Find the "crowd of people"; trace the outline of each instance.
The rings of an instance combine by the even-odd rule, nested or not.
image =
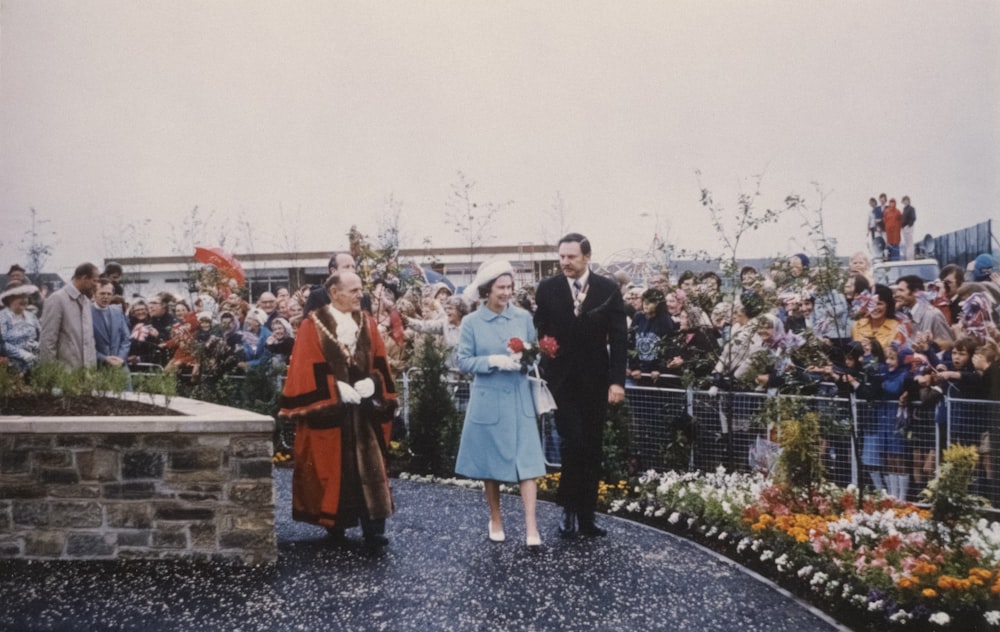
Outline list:
[[[870,257],[860,252],[851,256],[846,270],[815,265],[801,252],[762,271],[746,265],[739,273],[738,285],[727,288],[717,273],[661,272],[641,280],[613,274],[627,315],[627,383],[663,387],[690,385],[710,390],[818,393],[822,385],[834,384],[839,394],[882,403],[865,429],[863,461],[875,485],[904,496],[902,479],[909,473],[918,481],[925,477],[926,446],[942,413],[938,403],[944,394],[960,399],[1000,401],[1000,336],[997,331],[1000,275],[990,254],[982,254],[966,268],[951,264],[942,267],[939,280],[904,275],[891,286],[873,283]],[[147,297],[124,297],[121,266],[111,263],[103,271],[88,263],[78,266],[70,283],[42,299],[20,266],[12,266],[0,299],[0,350],[8,369],[26,375],[41,360],[57,359],[69,366],[110,366],[133,372],[160,368],[195,384],[205,372],[245,373],[256,369],[284,375],[304,318],[330,301],[326,287],[312,286],[261,292],[252,304],[235,292],[226,294],[209,287],[190,300],[163,292]],[[429,336],[448,352],[448,368],[461,371],[459,352],[463,318],[476,308],[476,298],[454,293],[449,284],[420,282],[389,275],[371,280],[362,299],[362,309],[371,315],[384,342],[390,370],[397,375],[409,368],[416,340]],[[873,198],[872,236],[885,232],[891,259],[896,241],[891,199],[884,210]],[[954,428],[953,438],[978,445],[986,455],[991,451],[986,419]],[[535,286],[515,288],[510,301],[532,314],[538,314]],[[355,271],[355,258],[343,251],[330,258],[329,273]]]

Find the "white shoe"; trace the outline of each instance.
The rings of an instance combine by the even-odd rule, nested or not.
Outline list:
[[[490,541],[497,542],[501,542],[505,541],[505,535],[504,531],[502,527],[496,530],[494,530],[492,521],[490,521],[488,527],[488,536]]]
[[[539,547],[543,544],[539,535],[527,535],[526,538],[526,546],[530,548],[535,548]]]

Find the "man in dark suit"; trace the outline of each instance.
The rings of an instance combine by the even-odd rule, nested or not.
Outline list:
[[[539,338],[550,335],[558,342],[559,350],[555,358],[542,358],[542,368],[558,407],[555,414],[556,425],[561,439],[562,472],[556,500],[564,509],[559,532],[564,537],[606,535],[606,531],[596,525],[594,517],[601,472],[602,440],[608,405],[623,402],[626,371],[627,327],[623,298],[615,281],[589,272],[591,246],[585,236],[571,232],[560,240],[558,249],[562,273],[539,282],[536,294],[537,308],[534,319]]]
[[[102,278],[98,283],[95,293],[94,305],[92,305],[94,338],[98,363],[98,366],[108,366],[121,367],[127,371],[127,359],[130,346],[130,330],[123,311],[119,306],[111,304],[114,294],[114,285],[111,280]]]

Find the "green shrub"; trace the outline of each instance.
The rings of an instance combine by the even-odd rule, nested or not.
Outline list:
[[[410,386],[411,408],[410,412],[408,444],[413,456],[410,462],[411,468],[415,473],[430,474],[447,477],[453,475],[456,455],[461,433],[462,420],[456,409],[446,378],[448,371],[445,352],[433,336],[427,333],[417,346],[412,365],[415,369]]]

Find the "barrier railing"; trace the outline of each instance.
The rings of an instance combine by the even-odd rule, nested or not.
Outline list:
[[[799,412],[817,414],[821,427],[819,448],[828,480],[842,486],[850,484],[880,488],[898,497],[914,499],[940,469],[942,451],[951,444],[976,445],[981,457],[973,483],[973,493],[987,498],[995,506],[1000,506],[1000,464],[995,453],[1000,452],[1000,402],[949,398],[901,407],[895,400],[870,402],[858,399],[837,397],[834,385],[822,385],[817,396],[774,395],[762,392],[711,391],[631,385],[626,386],[626,402],[629,408],[630,454],[640,469],[712,470],[721,465],[732,471],[772,471],[779,453],[777,426],[762,423],[766,406],[775,406],[774,397],[796,404]],[[547,466],[560,467],[558,436],[552,414],[539,418],[539,429]],[[464,411],[468,402],[469,378],[453,372],[447,377],[458,410]],[[402,415],[408,429],[410,400],[410,372],[402,375]]]

